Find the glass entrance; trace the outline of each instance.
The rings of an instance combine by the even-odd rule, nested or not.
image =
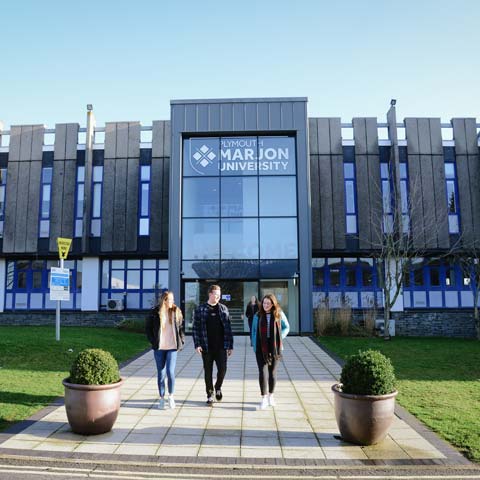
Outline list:
[[[200,280],[198,281],[185,281],[183,285],[183,302],[185,317],[185,327],[187,332],[191,332],[192,327],[194,310],[200,304],[208,300],[208,287],[214,283],[220,285],[222,292],[221,303],[225,304],[229,310],[234,334],[249,333],[249,327],[244,313],[252,295],[260,298],[267,293],[274,293],[289,321],[292,332],[299,332],[298,317],[298,291],[296,282],[289,280],[270,280],[252,281],[226,280],[210,281]]]

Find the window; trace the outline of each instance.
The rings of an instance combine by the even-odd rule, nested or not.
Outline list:
[[[140,187],[139,230],[139,236],[149,236],[149,225],[150,203],[150,189],[151,169],[151,165],[141,165],[140,170]]]
[[[17,260],[15,261],[9,261],[7,265],[7,275],[5,305],[5,310],[25,310],[30,309],[41,310],[56,309],[56,301],[51,301],[49,290],[50,268],[58,266],[58,261],[44,260]],[[62,301],[61,308],[66,310],[81,309],[82,265],[82,260],[64,260],[64,268],[70,269],[70,301]]]
[[[297,234],[297,202],[295,138],[287,136],[256,137],[197,137],[184,140],[182,206],[182,270],[185,278],[210,278],[226,275],[237,278],[253,278],[261,275],[270,278],[290,277],[297,272],[298,245]]]
[[[7,169],[0,169],[0,238],[3,238],[5,207],[6,189],[7,173]]]
[[[168,260],[146,259],[131,259],[123,260],[104,260],[102,264],[101,308],[105,308],[109,298],[123,300],[126,309],[149,309],[154,305],[159,294],[168,287]]]
[[[355,179],[355,163],[344,163],[344,171],[345,193],[346,226],[346,234],[353,234],[357,233],[357,215],[356,202]]]
[[[91,231],[91,235],[95,237],[100,237],[101,233],[101,215],[102,195],[103,173],[103,166],[93,166],[92,191],[92,200]]]
[[[459,234],[459,217],[457,185],[455,162],[448,162],[444,164],[446,184],[447,200],[448,221],[449,229],[449,233],[454,234]]]
[[[49,238],[50,218],[51,192],[52,177],[53,167],[43,167],[42,172],[40,198],[39,233],[39,238]]]
[[[374,305],[382,305],[381,285],[377,275],[377,260],[370,258],[328,258],[326,259],[314,259],[313,266],[313,287],[314,297],[321,298],[322,302],[326,300],[332,309],[346,304],[354,308],[370,308]]]
[[[75,237],[82,237],[83,229],[83,220],[84,198],[85,174],[85,166],[77,166],[77,172],[76,185],[75,218],[74,233]]]

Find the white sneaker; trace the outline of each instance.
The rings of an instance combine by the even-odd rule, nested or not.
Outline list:
[[[157,407],[158,409],[163,410],[165,407],[165,402],[164,398],[160,398],[158,402]]]
[[[266,396],[264,396],[260,404],[259,409],[263,410],[267,408],[269,404],[268,401],[268,397]]]
[[[171,409],[175,409],[176,405],[175,402],[174,397],[170,395],[168,399],[169,408]]]
[[[274,396],[273,394],[269,394],[268,399],[268,401],[269,405],[273,407],[276,406],[276,402],[275,401]]]

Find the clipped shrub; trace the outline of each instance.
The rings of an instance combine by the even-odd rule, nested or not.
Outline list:
[[[78,354],[71,367],[70,372],[69,383],[87,385],[104,385],[118,382],[120,379],[118,364],[114,357],[109,352],[99,349],[92,348],[83,350]]]
[[[360,351],[356,354],[349,357],[343,367],[340,380],[342,384],[342,391],[347,394],[368,395],[382,395],[391,393],[395,391],[395,385],[396,381],[393,367],[390,360],[380,352],[375,350],[367,350],[365,351]]]

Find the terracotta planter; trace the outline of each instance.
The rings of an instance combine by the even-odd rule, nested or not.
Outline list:
[[[72,384],[68,382],[68,378],[62,381],[65,388],[65,405],[68,421],[73,432],[85,435],[93,435],[105,433],[111,430],[117,418],[120,407],[120,403],[121,387],[123,383],[123,379],[114,384],[102,385],[88,385]]]
[[[334,394],[334,403],[336,419],[342,439],[349,442],[361,445],[371,445],[379,442],[384,439],[394,418],[395,398],[399,392],[397,390],[389,394],[378,396],[345,394],[341,390],[341,384],[336,384],[331,387]]]

